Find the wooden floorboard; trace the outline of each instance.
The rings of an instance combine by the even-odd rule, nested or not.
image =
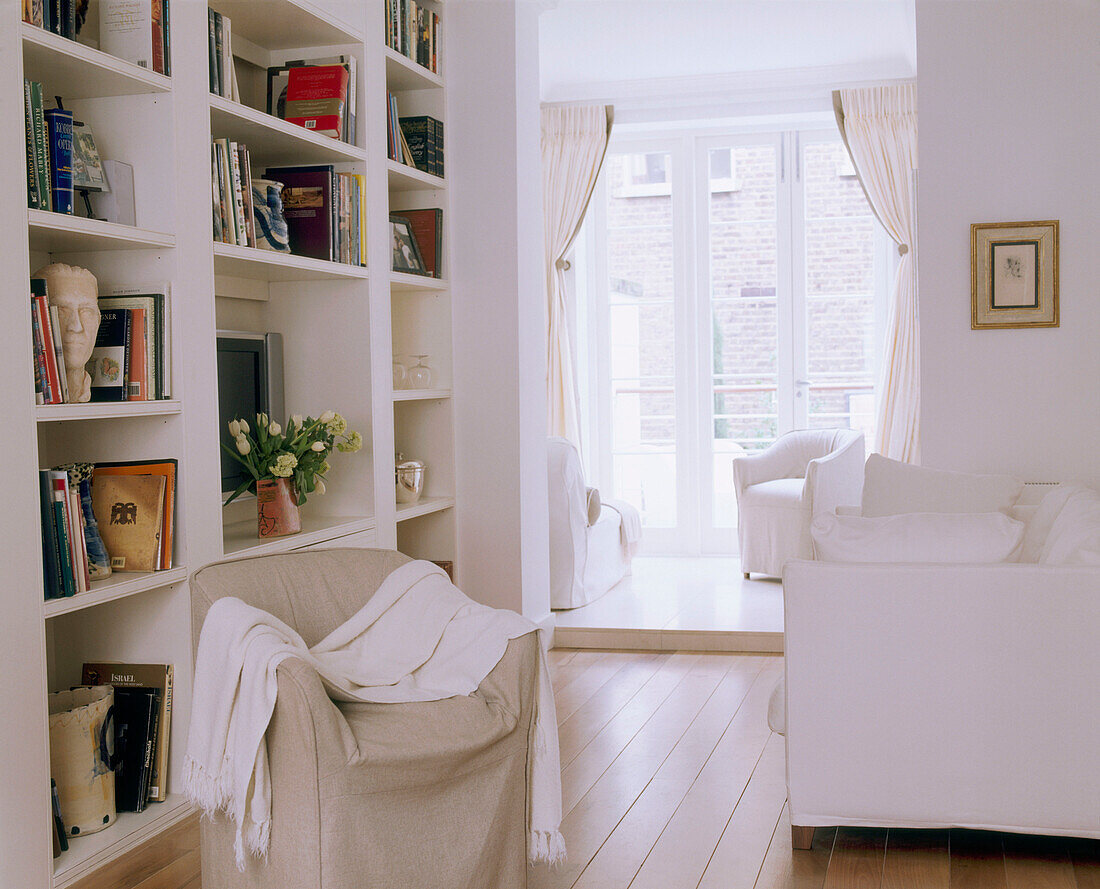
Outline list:
[[[951,830],[950,835],[950,889],[1006,889],[1003,836],[998,833],[979,831]]]
[[[879,889],[882,879],[886,846],[887,829],[881,828],[856,828],[842,827],[838,829],[823,889]]]
[[[1100,889],[1100,840],[1082,839],[1075,839],[1070,841],[1069,846],[1071,860],[1073,864],[1076,883],[1076,889]]]
[[[184,819],[130,852],[110,862],[86,877],[74,883],[71,889],[152,889],[156,885],[147,882],[179,859],[193,852],[197,868],[199,841],[199,815],[195,814]],[[168,885],[165,889],[177,889],[183,881]]]
[[[881,885],[881,889],[949,889],[950,872],[949,851],[949,832],[945,830],[912,830],[891,828],[888,832]]]

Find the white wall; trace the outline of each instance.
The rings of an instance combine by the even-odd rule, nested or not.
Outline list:
[[[458,47],[484,47],[486,51],[456,53],[448,59],[449,108],[447,134],[448,170],[461,172],[450,181],[455,265],[453,277],[457,522],[459,585],[479,602],[520,611],[536,621],[549,617],[547,485],[546,478],[546,348],[539,138],[537,5],[506,0],[472,0],[447,6],[449,39]]]
[[[1100,166],[1095,159],[1100,142],[1100,4],[1046,0],[921,0],[917,5],[919,168],[918,235],[922,381],[922,462],[929,467],[1010,473],[1028,480],[1082,480],[1100,483],[1100,280],[1095,239],[1100,235]],[[1051,329],[970,330],[970,223],[1060,219],[1060,327]]]

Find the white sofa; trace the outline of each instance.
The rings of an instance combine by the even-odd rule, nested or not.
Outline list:
[[[593,515],[589,514],[589,499],[579,455],[574,445],[563,438],[553,437],[548,440],[548,479],[550,554],[550,600],[552,609],[570,609],[585,605],[605,594],[628,573],[638,544],[635,538],[641,525],[637,510],[621,501],[599,504],[598,491],[593,502]]]
[[[737,457],[732,462],[734,487],[738,508],[738,531],[741,566],[745,577],[754,572],[779,577],[787,559],[812,557],[809,527],[812,517],[822,511],[831,512],[837,507],[860,504],[865,449],[863,433],[848,429],[816,429],[787,432],[761,453]]]
[[[1038,508],[1016,507],[1015,516],[1029,520],[1020,545],[1027,562],[883,563],[789,561],[784,572],[786,677],[784,724],[787,746],[788,795],[794,847],[807,849],[814,826],[839,825],[982,828],[1003,831],[1100,838],[1100,498],[1092,492],[1070,501],[1077,512],[1054,512],[1055,495]]]

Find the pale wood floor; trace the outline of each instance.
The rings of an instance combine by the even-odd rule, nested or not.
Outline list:
[[[716,654],[607,652],[558,649],[550,653],[560,729],[565,836],[570,858],[561,870],[532,869],[529,884],[532,889],[904,889],[1100,889],[1100,842],[1043,838],[968,831],[916,831],[875,829],[817,829],[812,850],[792,853],[785,797],[784,740],[767,729],[767,699],[782,668],[782,658]]]

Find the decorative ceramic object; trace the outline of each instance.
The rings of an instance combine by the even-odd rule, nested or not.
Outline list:
[[[413,356],[418,359],[418,363],[408,370],[408,380],[411,388],[426,389],[431,387],[432,377],[432,372],[429,366],[424,363],[429,356],[425,354]]]
[[[395,471],[396,493],[396,500],[398,504],[416,503],[420,498],[424,487],[424,475],[427,465],[421,460],[404,460],[403,455],[397,454]]]
[[[272,538],[290,535],[301,532],[301,521],[296,488],[292,479],[286,478],[261,479],[256,482],[257,491],[256,495],[257,501],[258,534],[259,538]]]
[[[50,773],[56,783],[67,834],[81,836],[102,830],[116,821],[115,776],[110,764],[114,753],[113,688],[109,686],[90,686],[48,695],[50,755]]]
[[[57,307],[58,311],[68,393],[66,403],[89,402],[91,377],[84,368],[92,354],[100,322],[100,311],[98,303],[97,281],[94,275],[86,269],[55,262],[37,270],[30,277],[45,278],[50,307]]]
[[[284,215],[281,197],[283,183],[264,179],[252,179],[252,196],[255,224],[257,248],[286,253],[290,252],[288,228]]]

